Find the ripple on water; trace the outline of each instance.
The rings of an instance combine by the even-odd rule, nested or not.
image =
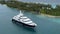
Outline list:
[[[46,19],[52,22],[60,23],[60,18],[58,18],[48,17],[40,15],[35,15],[39,18],[41,18]]]

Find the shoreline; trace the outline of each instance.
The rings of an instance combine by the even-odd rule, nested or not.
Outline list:
[[[56,18],[60,18],[60,16],[55,16],[46,14],[40,13],[39,15],[45,16],[48,17]],[[3,4],[3,6],[8,6],[5,4]],[[32,11],[31,13],[36,13]],[[1,5],[1,4],[0,3],[0,5]]]
[[[60,18],[60,16],[54,16],[46,14],[40,13],[42,14],[38,14],[40,15],[48,17],[56,18]]]
[[[48,17],[55,18],[60,18],[60,16],[55,16],[47,14],[46,14],[41,13],[36,15],[40,15]],[[31,13],[35,14],[35,12],[31,12]]]

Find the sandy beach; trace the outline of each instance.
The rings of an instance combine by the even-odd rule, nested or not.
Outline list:
[[[42,12],[40,15],[48,17],[55,17],[60,18],[60,16],[54,16],[46,14],[42,14]]]

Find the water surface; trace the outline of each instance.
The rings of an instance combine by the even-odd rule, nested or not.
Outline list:
[[[4,5],[0,5],[0,34],[60,34],[60,18],[52,18],[54,19],[43,16],[38,16],[34,14],[32,14],[28,12],[24,12],[24,16],[25,15],[31,19],[33,21],[39,25],[33,29],[25,27],[26,26],[19,25],[14,23],[13,24],[11,20],[13,16],[17,15],[19,12],[18,10],[11,8],[8,7]]]

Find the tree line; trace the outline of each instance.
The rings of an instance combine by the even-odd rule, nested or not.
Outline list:
[[[60,5],[56,5],[56,8],[51,8],[53,7],[49,4],[45,5],[47,4],[43,4],[37,3],[39,4],[35,3],[30,3],[18,1],[12,0],[14,1],[8,0],[10,1],[0,1],[1,4],[5,4],[9,7],[16,8],[20,10],[23,10],[32,11],[39,14],[40,13],[52,15],[56,16],[60,16]]]

